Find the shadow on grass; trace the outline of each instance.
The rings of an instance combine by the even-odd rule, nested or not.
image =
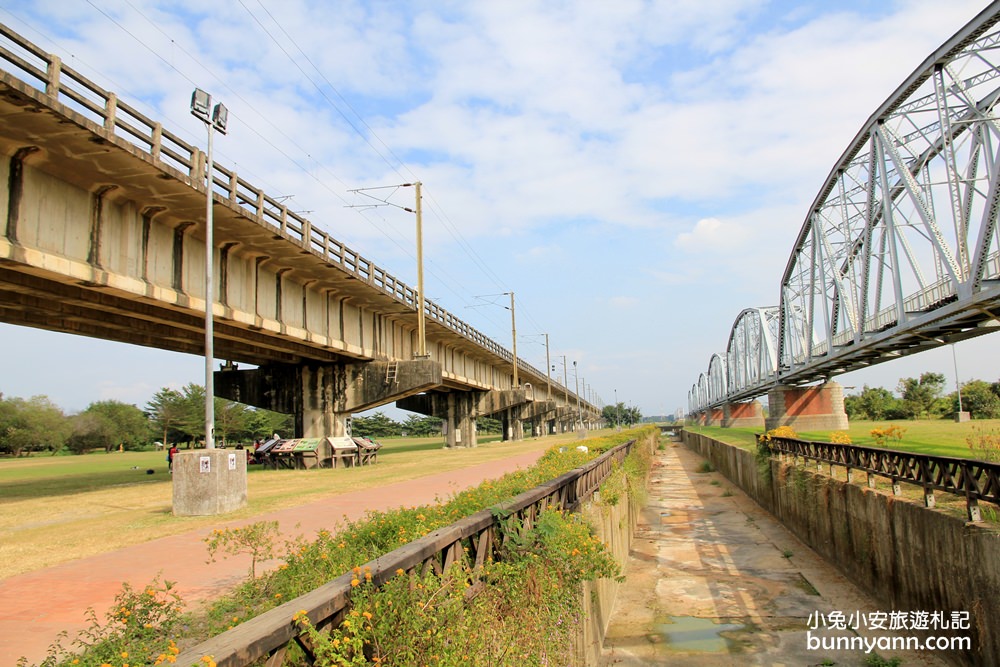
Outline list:
[[[133,470],[101,472],[26,480],[9,481],[0,484],[0,505],[10,502],[29,499],[57,496],[65,496],[94,491],[116,486],[126,486],[169,483],[170,479],[166,471],[158,470],[151,475],[146,474],[146,469]]]

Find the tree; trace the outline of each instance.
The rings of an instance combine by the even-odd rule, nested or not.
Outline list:
[[[946,382],[944,375],[939,373],[925,372],[918,379],[912,378],[901,378],[898,387],[904,412],[910,418],[916,418],[934,415],[936,405]]]
[[[628,410],[622,401],[614,405],[606,405],[602,410],[602,417],[605,422],[610,425],[620,426],[622,424],[627,422]]]
[[[995,383],[991,384],[981,380],[973,380],[961,385],[961,409],[968,412],[974,419],[987,419],[1000,417],[1000,397],[993,390]],[[950,396],[953,412],[959,412],[958,392],[953,392]]]
[[[631,426],[638,423],[641,423],[642,419],[641,410],[635,406],[630,406],[623,411],[622,423],[626,423]]]
[[[106,451],[110,451],[120,446],[126,449],[136,449],[150,441],[150,425],[146,414],[134,405],[112,400],[91,403],[86,410],[72,420],[73,430],[70,440],[71,448],[78,453],[100,447]]]
[[[248,439],[260,437],[267,439],[276,433],[290,435],[294,429],[293,415],[289,415],[258,408],[250,408],[246,426],[248,433]]]
[[[182,434],[177,428],[185,417],[186,411],[183,395],[178,391],[167,388],[163,388],[155,394],[146,405],[146,413],[150,420],[152,427],[162,434],[161,441],[168,449],[171,441]]]
[[[845,397],[845,410],[850,419],[866,419],[876,421],[893,417],[900,409],[898,399],[888,390],[881,387],[870,387],[866,384],[859,395]]]
[[[191,441],[203,440],[205,436],[205,391],[204,386],[190,383],[181,389],[182,398],[180,403],[182,407],[182,415],[176,427]]]
[[[502,424],[500,420],[489,417],[476,417],[477,432],[484,434],[497,434],[502,432]]]
[[[417,437],[437,435],[441,434],[442,430],[442,419],[428,416],[421,416],[410,414],[402,425],[402,432],[412,437]]]
[[[215,437],[222,445],[231,440],[243,440],[252,437],[248,428],[251,411],[249,407],[243,404],[216,397],[214,401]]]
[[[62,447],[69,433],[69,422],[59,407],[55,405],[45,396],[35,396],[28,400],[19,398],[5,399],[0,393],[0,451],[20,456],[23,451],[57,450]]]
[[[399,435],[401,431],[401,425],[388,417],[380,411],[368,416],[361,416],[352,418],[352,435],[360,437],[377,438],[395,435]]]

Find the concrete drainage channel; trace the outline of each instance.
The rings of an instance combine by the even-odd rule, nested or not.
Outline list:
[[[688,666],[755,665],[865,665],[869,656],[862,650],[809,649],[806,632],[817,638],[858,636],[852,630],[809,629],[815,614],[885,611],[796,538],[789,531],[695,453],[673,442],[657,453],[651,475],[648,501],[640,519],[622,587],[610,618],[600,664],[626,667],[656,665]],[[883,658],[900,657],[903,667],[946,665],[936,655],[880,650]]]

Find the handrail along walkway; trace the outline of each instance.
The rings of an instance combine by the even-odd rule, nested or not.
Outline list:
[[[637,441],[631,440],[608,451],[584,465],[523,493],[510,500],[480,511],[377,558],[362,566],[366,572],[370,571],[373,585],[380,586],[393,577],[401,569],[409,573],[422,573],[430,569],[439,574],[448,571],[453,564],[465,561],[471,568],[471,582],[474,587],[482,586],[479,574],[489,558],[496,557],[507,536],[500,531],[500,521],[497,514],[516,519],[524,529],[530,529],[542,511],[552,508],[574,510],[593,495],[605,478],[628,456]],[[179,654],[176,663],[185,665],[196,664],[206,655],[211,655],[218,667],[244,667],[268,656],[268,667],[280,664],[289,646],[294,643],[308,651],[292,618],[298,612],[304,610],[313,626],[320,629],[337,627],[348,611],[353,573],[349,572],[305,594],[287,602]]]
[[[802,440],[775,436],[764,438],[758,433],[757,438],[758,448],[774,453],[803,458],[846,468],[849,482],[852,470],[862,470],[868,474],[868,486],[874,488],[876,475],[891,479],[894,495],[900,495],[900,482],[923,487],[925,507],[933,507],[935,503],[933,492],[937,490],[965,497],[969,521],[980,521],[982,516],[977,502],[981,500],[1000,505],[1000,464],[980,460],[912,453],[903,451],[854,445]]]

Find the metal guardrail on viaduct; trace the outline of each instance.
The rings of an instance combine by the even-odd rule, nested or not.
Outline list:
[[[900,482],[922,487],[925,506],[935,507],[934,490],[965,497],[968,517],[971,521],[979,521],[981,517],[978,501],[983,500],[1000,506],[1000,464],[988,461],[922,454],[875,447],[868,447],[846,444],[810,441],[778,436],[758,437],[758,448],[769,453],[805,459],[827,464],[831,467],[838,466],[846,469],[848,482],[852,479],[851,472],[855,470],[867,473],[867,484],[874,489],[876,476],[888,478],[891,482],[894,495],[901,495]]]
[[[514,387],[512,352],[437,305],[425,300],[429,360],[416,360],[417,294],[412,289],[216,161],[207,179],[205,153],[0,23],[0,150],[9,158],[0,169],[9,192],[0,205],[5,232],[0,241],[0,321],[196,354],[203,354],[204,302],[205,204],[207,182],[213,193],[215,241],[215,349],[217,357],[262,366],[281,364],[293,366],[356,364],[332,384],[352,387],[379,377],[403,387],[356,400],[341,399],[333,411],[345,415],[429,390],[465,393],[518,392],[522,394],[469,403],[460,411],[476,416],[547,399],[546,407],[512,416],[510,420],[597,421],[598,408],[519,358],[518,381]],[[272,396],[279,385],[308,385],[323,373],[297,370],[293,381],[270,374],[250,390],[244,381],[231,383],[230,392]],[[284,411],[312,400],[298,396],[279,405],[260,405]],[[407,374],[396,365],[409,363],[424,375],[405,386]],[[410,409],[455,412],[441,401]],[[378,371],[360,366],[380,362]]]
[[[759,396],[776,386],[806,384],[944,344],[952,343],[994,331],[1000,311],[1000,260],[997,219],[1000,197],[1000,129],[996,108],[1000,95],[1000,3],[994,2],[931,55],[896,90],[867,121],[830,172],[809,209],[782,277],[778,305],[744,309],[733,323],[725,353],[715,354],[688,394],[690,414]]]

